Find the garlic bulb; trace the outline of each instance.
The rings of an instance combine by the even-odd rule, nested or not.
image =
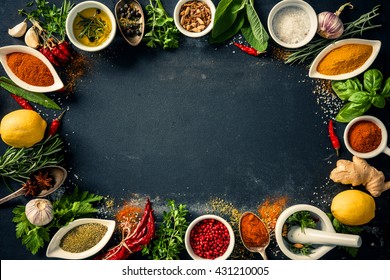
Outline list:
[[[21,37],[25,34],[27,29],[27,24],[25,19],[24,21],[18,24],[12,28],[8,29],[8,34],[13,37]]]
[[[27,30],[25,37],[25,41],[26,45],[32,48],[36,49],[38,48],[40,44],[39,37],[36,31],[34,26],[33,26]]]
[[[317,33],[322,37],[329,39],[335,39],[339,37],[343,34],[344,30],[344,26],[343,23],[339,17],[339,16],[346,6],[350,6],[351,10],[354,7],[349,3],[347,3],[343,5],[334,13],[330,12],[323,12],[319,14],[318,15],[318,28]]]
[[[30,223],[37,226],[43,226],[49,223],[53,220],[53,207],[50,201],[46,199],[31,199],[26,205],[25,210],[26,216]]]

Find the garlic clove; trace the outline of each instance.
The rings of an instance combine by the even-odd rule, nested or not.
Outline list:
[[[23,36],[26,33],[27,29],[27,24],[25,19],[24,21],[18,24],[12,28],[10,28],[8,29],[8,33],[10,36],[18,38]]]
[[[32,48],[36,49],[40,46],[40,42],[38,34],[34,26],[31,26],[26,33],[25,37],[25,41],[26,45]]]
[[[53,214],[53,207],[50,201],[46,199],[31,199],[26,205],[25,210],[26,216],[30,223],[37,226],[42,226],[46,225],[52,221],[54,217]]]

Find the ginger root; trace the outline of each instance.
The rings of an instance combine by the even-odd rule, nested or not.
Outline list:
[[[335,182],[345,184],[350,184],[353,186],[357,186],[361,185],[365,186],[366,190],[374,197],[379,197],[381,193],[389,189],[390,189],[390,181],[385,182],[385,177],[383,172],[379,171],[375,168],[371,166],[364,160],[354,155],[352,161],[346,160],[338,160],[336,164],[336,168],[332,170],[330,174],[330,178]]]

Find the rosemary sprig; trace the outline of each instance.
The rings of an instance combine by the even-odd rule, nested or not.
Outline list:
[[[110,30],[107,30],[108,27],[105,21],[100,18],[99,18],[95,16],[101,12],[97,9],[96,13],[91,17],[88,18],[78,13],[78,15],[81,19],[78,23],[79,28],[80,26],[81,31],[79,35],[77,36],[82,39],[85,35],[89,40],[91,42],[95,42],[100,40],[100,38],[104,36]]]
[[[43,141],[29,148],[19,148],[9,147],[0,158],[0,176],[9,178],[22,183],[29,178],[30,174],[44,167],[51,165],[59,165],[63,160],[63,155],[59,153],[63,148],[64,144],[61,138],[57,134],[47,138]]]
[[[379,15],[378,10],[381,5],[377,5],[369,12],[360,16],[357,20],[344,24],[345,29],[343,34],[337,39],[331,40],[324,38],[320,38],[315,40],[311,42],[305,46],[294,51],[288,56],[285,62],[287,64],[299,63],[303,63],[309,59],[316,56],[328,45],[335,42],[337,40],[356,36],[357,35],[362,35],[364,31],[365,31],[379,27],[382,25],[374,25],[369,21],[371,20]]]

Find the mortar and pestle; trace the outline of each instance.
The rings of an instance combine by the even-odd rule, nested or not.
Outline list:
[[[298,204],[288,208],[282,212],[277,221],[275,229],[275,235],[278,245],[284,254],[291,259],[302,260],[312,260],[320,258],[337,246],[353,247],[357,248],[361,246],[362,241],[360,236],[356,235],[336,233],[331,222],[326,213],[316,207],[305,204]],[[299,226],[292,226],[287,233],[287,240],[283,235],[283,227],[290,216],[299,211],[309,211],[315,220],[318,220],[316,229],[309,228],[305,228],[303,232]],[[309,255],[296,254],[290,250],[291,245],[296,243],[305,244],[311,244],[314,248]]]

